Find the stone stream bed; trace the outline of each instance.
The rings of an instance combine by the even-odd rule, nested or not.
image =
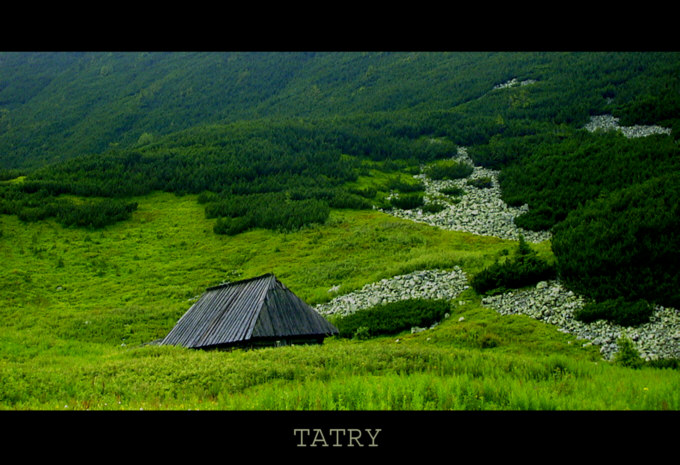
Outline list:
[[[535,286],[482,298],[482,305],[493,309],[503,315],[525,315],[558,327],[558,331],[574,334],[584,347],[592,345],[600,346],[600,352],[604,360],[611,360],[618,350],[616,342],[623,335],[631,340],[645,360],[665,358],[680,358],[680,312],[672,308],[657,306],[648,323],[635,327],[624,327],[601,320],[587,324],[574,319],[573,314],[587,302],[584,298],[563,287],[558,280],[540,282]],[[347,315],[359,310],[400,300],[421,298],[455,300],[461,292],[469,288],[467,275],[457,267],[452,270],[422,270],[368,284],[356,291],[341,295],[326,303],[317,305],[315,309],[322,315]],[[434,328],[435,324],[429,328],[411,328],[412,333]]]
[[[435,213],[426,213],[419,209],[408,210],[398,209],[382,210],[386,213],[402,218],[449,230],[461,231],[481,235],[498,237],[503,239],[518,240],[520,233],[527,242],[540,242],[550,239],[550,233],[525,230],[516,226],[513,219],[528,211],[528,206],[510,207],[501,198],[501,192],[497,177],[498,172],[475,165],[469,157],[466,148],[460,146],[456,159],[473,166],[473,172],[468,178],[453,180],[431,180],[423,174],[413,176],[425,185],[424,201],[426,204],[436,202],[446,206],[442,211]],[[454,186],[464,190],[464,195],[457,197],[447,196],[440,191]],[[466,181],[489,177],[492,187],[475,187]]]
[[[341,295],[326,303],[317,305],[315,309],[322,315],[336,315],[345,316],[358,310],[365,309],[378,305],[409,299],[443,299],[450,300],[454,299],[463,291],[469,288],[466,274],[460,268],[456,267],[452,270],[423,270],[397,276],[368,284],[356,291]]]
[[[539,282],[536,286],[482,298],[482,304],[504,315],[522,314],[558,327],[559,331],[572,334],[586,346],[597,345],[604,360],[612,360],[618,350],[617,341],[621,336],[629,337],[644,360],[680,358],[680,312],[676,309],[657,305],[649,322],[637,327],[624,327],[601,320],[587,324],[574,319],[573,314],[586,303],[585,299],[562,286],[559,280]],[[528,210],[527,205],[517,208],[508,206],[501,200],[497,172],[473,165],[464,148],[459,148],[457,158],[471,164],[475,168],[469,179],[487,177],[492,180],[492,188],[479,188],[468,185],[466,180],[433,181],[421,174],[414,176],[423,181],[425,188],[425,203],[435,201],[446,204],[446,209],[432,215],[418,210],[385,210],[388,214],[446,229],[517,240],[520,234],[529,242],[541,242],[551,238],[548,232],[538,233],[520,229],[514,223],[514,218]],[[359,310],[399,300],[419,298],[455,300],[461,292],[469,288],[468,277],[459,267],[452,270],[423,270],[367,284],[359,290],[338,296],[326,303],[317,305],[315,309],[322,315],[346,315]],[[598,129],[622,131],[627,137],[641,137],[652,134],[667,133],[664,128],[650,127],[620,128],[616,119],[605,115],[594,118],[584,129],[591,131]],[[456,201],[440,193],[442,188],[458,186],[466,193]],[[429,328],[412,328],[412,332],[424,331]],[[338,291],[336,286],[328,291]]]

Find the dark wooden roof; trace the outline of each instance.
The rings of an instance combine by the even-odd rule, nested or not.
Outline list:
[[[339,333],[337,329],[281,283],[272,273],[253,278],[208,288],[198,301],[182,316],[176,325],[162,341],[162,345],[178,345],[194,348],[204,348],[234,345],[253,340],[298,337],[323,337]]]

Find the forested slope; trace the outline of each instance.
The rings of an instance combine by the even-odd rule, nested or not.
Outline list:
[[[127,198],[157,191],[200,194],[208,218],[216,218],[214,232],[234,235],[251,228],[292,229],[314,222],[324,222],[331,208],[371,209],[376,202],[375,191],[348,187],[373,165],[385,172],[417,173],[421,166],[455,154],[457,146],[467,146],[475,163],[499,170],[504,200],[511,205],[528,204],[530,212],[516,220],[525,229],[553,230],[553,245],[561,277],[584,294],[603,301],[615,295],[675,305],[679,300],[672,260],[680,249],[680,220],[667,209],[677,201],[673,187],[677,181],[680,125],[680,53],[631,53],[577,52],[542,53],[297,53],[74,53],[0,54],[0,152],[1,180],[27,174],[25,180],[0,184],[0,211],[30,222],[53,218],[67,226],[101,227],[128,218],[137,206]],[[614,114],[623,125],[654,124],[671,130],[670,134],[632,139],[617,133],[587,132],[583,128],[593,115]],[[612,241],[627,245],[619,250],[606,247]],[[642,259],[645,272],[634,271]]]
[[[611,110],[625,118],[625,123],[668,120],[672,125],[678,112],[677,79],[670,78],[677,69],[677,53],[497,53],[477,52],[455,53],[409,52],[369,53],[352,52],[282,53],[248,52],[202,53],[142,52],[108,53],[85,52],[39,53],[5,53],[0,54],[0,168],[31,168],[89,153],[100,153],[111,148],[127,148],[158,136],[198,125],[275,117],[328,118],[384,114],[380,125],[393,118],[409,118],[412,132],[447,132],[461,145],[483,142],[496,133],[503,132],[512,121],[521,121],[525,132],[537,122],[585,124],[590,114]],[[492,92],[493,87],[513,79],[537,81],[532,85]]]

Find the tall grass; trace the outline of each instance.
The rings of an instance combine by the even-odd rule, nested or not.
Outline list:
[[[358,343],[332,341],[324,346],[296,347],[227,352],[200,352],[168,347],[149,347],[130,350],[121,355],[78,359],[83,365],[75,365],[67,357],[53,357],[49,363],[26,363],[21,370],[3,363],[0,367],[2,409],[127,409],[322,410],[676,410],[680,408],[680,396],[677,392],[678,371],[647,368],[633,370],[611,364],[566,356],[529,357],[498,352],[426,346],[414,337],[410,344],[403,345],[381,341]]]
[[[416,334],[402,333],[361,342],[331,338],[321,345],[224,352],[205,352],[144,344],[164,336],[206,287],[220,282],[272,272],[297,294],[312,304],[332,298],[329,288],[338,284],[343,294],[377,280],[420,269],[460,266],[470,276],[494,262],[495,258],[516,246],[515,242],[441,230],[391,217],[376,211],[332,211],[328,222],[291,233],[256,230],[230,237],[214,235],[211,224],[194,197],[157,194],[137,199],[138,207],[129,220],[97,231],[66,229],[51,221],[23,224],[14,216],[0,215],[0,289],[0,409],[178,409],[369,409],[430,410],[466,409],[679,409],[678,370],[643,367],[634,370],[601,361],[596,348],[584,348],[572,337],[524,316],[502,316],[480,305],[480,299],[470,288],[452,304],[451,317],[432,329]],[[541,256],[549,253],[549,243],[535,246]]]

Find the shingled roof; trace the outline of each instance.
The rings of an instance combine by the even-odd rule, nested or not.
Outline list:
[[[215,348],[258,343],[274,343],[278,341],[299,341],[312,340],[320,343],[327,336],[338,334],[338,330],[279,281],[273,274],[269,273],[258,277],[211,287],[191,306],[161,343],[161,345],[179,345],[191,348]]]

